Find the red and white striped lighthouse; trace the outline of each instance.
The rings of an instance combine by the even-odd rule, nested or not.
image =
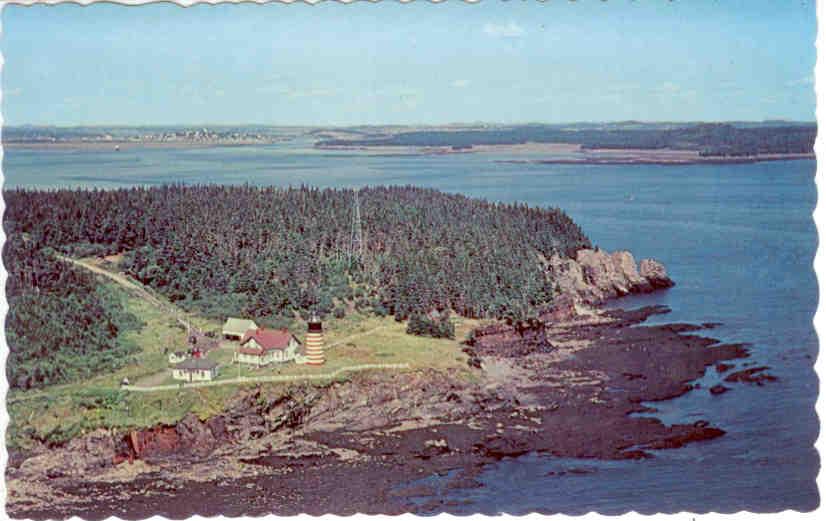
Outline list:
[[[306,347],[306,363],[309,365],[321,365],[325,364],[323,331],[321,321],[317,316],[313,316],[308,322],[308,330],[305,343]]]

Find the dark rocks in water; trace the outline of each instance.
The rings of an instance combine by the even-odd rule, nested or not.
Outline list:
[[[716,371],[721,374],[728,371],[734,367],[734,366],[735,365],[726,363],[720,362],[722,363],[717,363],[715,367]]]
[[[549,471],[544,475],[551,477],[557,476],[578,475],[590,475],[596,473],[596,470],[591,468],[571,468],[571,469],[556,471]]]
[[[713,395],[719,395],[724,393],[730,390],[730,388],[725,386],[721,384],[719,384],[712,386],[709,390],[709,392]]]
[[[701,325],[703,329],[713,329],[723,325],[721,322],[703,322]]]
[[[647,459],[652,457],[651,454],[641,450],[626,450],[621,453],[622,459],[638,460],[643,459]]]
[[[672,332],[679,333],[693,332],[704,329],[702,327],[694,324],[678,323],[670,324],[662,326]]]
[[[617,319],[616,326],[620,328],[641,323],[648,319],[650,316],[670,313],[672,309],[663,305],[652,305],[630,310],[626,310],[618,309],[608,310],[603,313],[606,316]],[[668,324],[661,327],[673,332],[673,324]]]
[[[762,386],[764,382],[769,382],[776,381],[777,377],[763,372],[770,368],[766,366],[760,366],[739,371],[732,373],[725,378],[725,382],[737,382],[750,383]]]
[[[721,429],[707,426],[707,422],[698,422],[691,426],[681,426],[686,431],[651,443],[644,448],[653,449],[664,449],[679,448],[688,443],[710,440],[724,435],[725,431]]]
[[[585,468],[572,468],[567,471],[569,474],[582,475],[592,474],[596,472],[596,470],[595,469]]]

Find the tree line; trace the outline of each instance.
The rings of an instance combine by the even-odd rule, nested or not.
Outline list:
[[[219,318],[234,314],[254,318],[262,324],[279,325],[310,313],[343,315],[356,310],[407,319],[413,314],[450,311],[469,317],[520,318],[552,300],[557,287],[544,270],[539,259],[555,254],[572,256],[577,250],[591,245],[581,230],[561,209],[489,202],[412,186],[363,188],[359,193],[363,239],[363,255],[351,255],[353,190],[205,185],[193,186],[169,185],[111,190],[6,190],[6,226],[9,236],[26,234],[33,250],[48,248],[76,257],[123,253],[119,267],[141,282],[153,288],[183,307]]]
[[[4,248],[4,263],[8,273],[6,293],[9,304],[5,330],[9,353],[6,363],[7,379],[11,387],[25,389],[82,379],[102,371],[111,371],[128,363],[138,347],[119,338],[121,331],[137,328],[139,324],[135,316],[127,312],[119,298],[108,288],[97,283],[91,276],[56,258],[49,247],[40,247],[21,233],[10,233]]]

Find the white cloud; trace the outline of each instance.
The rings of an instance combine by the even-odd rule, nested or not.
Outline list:
[[[486,23],[483,27],[483,32],[490,36],[504,38],[514,38],[522,36],[525,34],[525,29],[513,21],[511,21],[505,24]]]
[[[464,88],[469,86],[470,85],[470,81],[466,79],[459,79],[451,81],[451,86],[455,88]]]

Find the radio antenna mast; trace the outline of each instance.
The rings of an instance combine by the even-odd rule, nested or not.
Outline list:
[[[351,228],[351,237],[349,253],[349,265],[351,269],[354,258],[357,258],[360,262],[363,258],[364,248],[362,228],[358,190],[354,188],[354,199],[353,214]]]

